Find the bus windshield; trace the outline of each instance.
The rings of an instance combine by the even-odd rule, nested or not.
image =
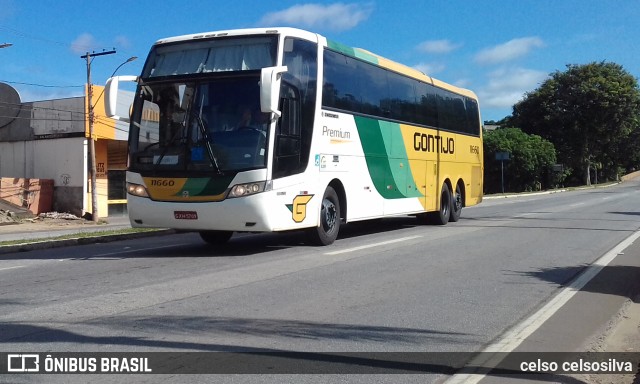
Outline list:
[[[141,113],[134,117],[130,138],[130,169],[135,170],[160,171],[198,171],[218,174],[266,167],[266,158],[269,115],[260,111],[259,94],[259,75],[252,73],[243,75],[195,81],[166,81],[141,85],[138,103],[142,103]]]
[[[146,79],[169,76],[218,72],[257,70],[275,65],[277,41],[275,36],[265,37],[256,37],[226,38],[211,40],[193,41],[185,43],[161,45],[154,47],[145,65],[142,77]]]
[[[190,171],[222,174],[266,167],[268,116],[260,111],[260,68],[276,65],[277,36],[245,36],[210,39],[198,39],[186,42],[159,44],[153,47],[142,73],[142,82],[137,100],[130,132],[130,169],[142,171]]]

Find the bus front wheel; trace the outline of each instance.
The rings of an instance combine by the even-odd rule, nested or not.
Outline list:
[[[340,203],[337,194],[333,188],[329,186],[325,192],[321,203],[320,218],[320,225],[317,227],[311,228],[307,230],[308,237],[311,243],[324,246],[332,244],[337,239],[341,221]]]
[[[213,245],[221,245],[227,243],[230,238],[232,237],[233,233],[232,231],[200,231],[199,234],[202,239],[207,243]]]

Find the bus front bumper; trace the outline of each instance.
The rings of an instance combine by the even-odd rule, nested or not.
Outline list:
[[[275,197],[274,193],[267,192],[245,197],[228,199],[216,202],[169,202],[155,201],[147,198],[128,195],[128,212],[132,227],[145,228],[166,228],[197,231],[206,230],[215,230],[241,232],[269,232],[302,228],[317,225],[314,221],[310,220],[303,223],[297,223],[292,220],[292,213],[285,200],[281,201]]]

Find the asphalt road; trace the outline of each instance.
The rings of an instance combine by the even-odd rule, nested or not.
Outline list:
[[[541,307],[580,272],[640,228],[640,181],[631,181],[613,187],[485,201],[481,205],[464,209],[461,221],[444,226],[421,226],[410,216],[345,226],[341,237],[330,247],[307,247],[301,234],[244,234],[234,236],[227,247],[218,250],[205,245],[195,233],[0,255],[0,350],[7,352],[127,352],[302,351],[311,353],[311,358],[327,358],[343,352],[478,352]],[[422,375],[248,375],[214,376],[214,382],[433,382],[445,380],[445,376],[434,373]],[[14,375],[0,378],[0,382],[205,382],[212,379],[199,375],[79,376]],[[619,306],[608,308],[612,316]]]

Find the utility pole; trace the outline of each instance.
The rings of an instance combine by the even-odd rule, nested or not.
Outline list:
[[[87,71],[87,93],[88,115],[89,132],[90,138],[89,142],[90,146],[91,178],[91,190],[92,212],[92,220],[97,223],[99,220],[98,204],[96,175],[97,173],[96,161],[95,142],[96,139],[94,133],[94,107],[92,103],[91,65],[92,59],[93,57],[107,55],[116,53],[115,49],[110,51],[105,51],[97,53],[91,53],[87,52],[86,55],[81,56],[81,58],[86,59]]]

